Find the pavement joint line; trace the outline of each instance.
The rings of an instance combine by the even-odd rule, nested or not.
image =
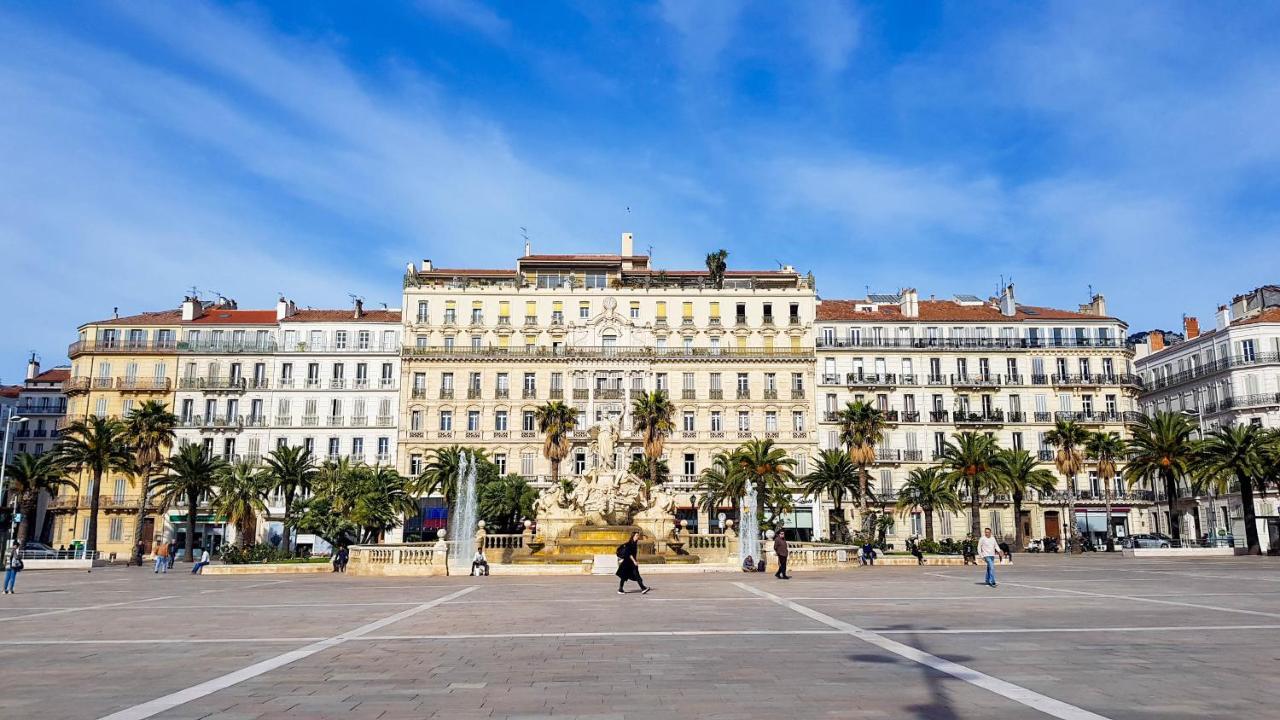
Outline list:
[[[324,640],[324,637],[254,637],[252,638],[179,638],[125,639],[94,639],[76,640],[72,639],[50,640],[39,639],[23,640],[0,640],[0,646],[46,646],[69,645],[144,645],[167,644],[234,644],[311,642]]]
[[[1122,572],[1164,575],[1172,575],[1201,578],[1210,579],[1223,579],[1245,581],[1251,581],[1280,582],[1280,578],[1254,577],[1229,576],[1219,575],[1210,575],[1186,572],[1150,570],[1145,570],[1122,568],[1117,568]]]
[[[1109,720],[1103,716],[953,662],[848,623],[742,582],[734,582],[742,589],[769,599],[775,603],[879,648],[944,673],[978,687],[1061,720]]]
[[[287,580],[275,580],[249,584],[240,584],[233,587],[202,590],[199,594],[204,594],[236,590],[243,590],[255,587],[260,587],[280,584],[290,582]]]
[[[59,609],[10,617],[0,617],[0,622],[9,622],[71,613],[89,610],[102,610],[122,606],[177,598],[177,595],[162,596],[125,601],[114,603]]]
[[[1280,613],[1260,611],[1237,608],[1229,608],[1198,603],[1192,603],[1129,595],[1100,593],[1078,590],[1061,589],[1060,592],[1111,599],[1124,599],[1139,602],[1209,610],[1274,618],[1280,618]],[[1009,582],[1004,584],[1014,587],[1019,587],[1044,590],[1048,589],[1020,583]]]
[[[475,634],[403,635],[371,635],[360,638],[361,641],[401,641],[446,640],[512,639],[561,639],[594,638],[657,637],[731,636],[824,635],[835,635],[843,633],[833,630],[749,630],[663,630],[641,631],[582,631]]]
[[[1143,626],[1121,627],[1090,627],[1086,628],[1076,627],[1050,628],[948,628],[913,630],[888,629],[871,631],[880,634],[888,635],[909,634],[913,635],[920,634],[945,635],[950,634],[1025,634],[1048,633],[1093,633],[1098,632],[1121,633],[1204,631],[1249,630],[1280,630],[1280,625],[1210,625],[1208,626]]]
[[[143,720],[233,686],[351,640],[356,639],[399,621],[429,610],[443,603],[476,590],[479,586],[472,585],[414,607],[366,624],[354,629],[256,663],[179,691],[104,716],[99,720]]]

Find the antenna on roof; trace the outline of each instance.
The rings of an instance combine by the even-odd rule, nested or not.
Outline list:
[[[1091,300],[1094,296],[1094,293],[1092,288],[1092,284],[1091,283],[1087,285],[1088,289],[1088,296]]]
[[[383,310],[387,310],[389,305],[385,302],[381,302],[380,305],[381,305]]]
[[[870,292],[870,288],[869,283],[868,285],[864,285],[865,292],[867,297],[869,298],[871,294]]]
[[[363,302],[364,298],[352,293],[347,293],[352,302],[359,301]]]
[[[198,294],[199,292],[197,287],[193,285],[190,289],[190,296],[194,298],[198,298]]]

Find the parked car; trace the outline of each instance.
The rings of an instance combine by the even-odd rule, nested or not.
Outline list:
[[[58,555],[57,551],[45,544],[33,541],[27,541],[24,546],[23,551],[23,557],[27,559],[57,559]]]
[[[1136,534],[1125,537],[1122,542],[1122,547],[1127,548],[1167,548],[1171,547],[1171,539],[1158,533],[1152,533],[1148,534]]]

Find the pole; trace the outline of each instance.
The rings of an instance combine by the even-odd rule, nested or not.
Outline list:
[[[11,426],[15,417],[15,410],[10,408],[7,416],[2,423],[4,434],[2,446],[0,446],[0,506],[4,506],[8,493],[8,480],[6,475],[7,467],[7,455],[10,442]],[[0,558],[5,558],[11,538],[14,524],[11,516],[7,527],[0,529]]]

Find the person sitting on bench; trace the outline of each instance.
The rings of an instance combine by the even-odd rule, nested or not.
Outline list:
[[[471,568],[471,576],[477,576],[481,575],[486,576],[490,574],[489,569],[489,565],[483,551],[477,550],[476,554],[473,560]]]

